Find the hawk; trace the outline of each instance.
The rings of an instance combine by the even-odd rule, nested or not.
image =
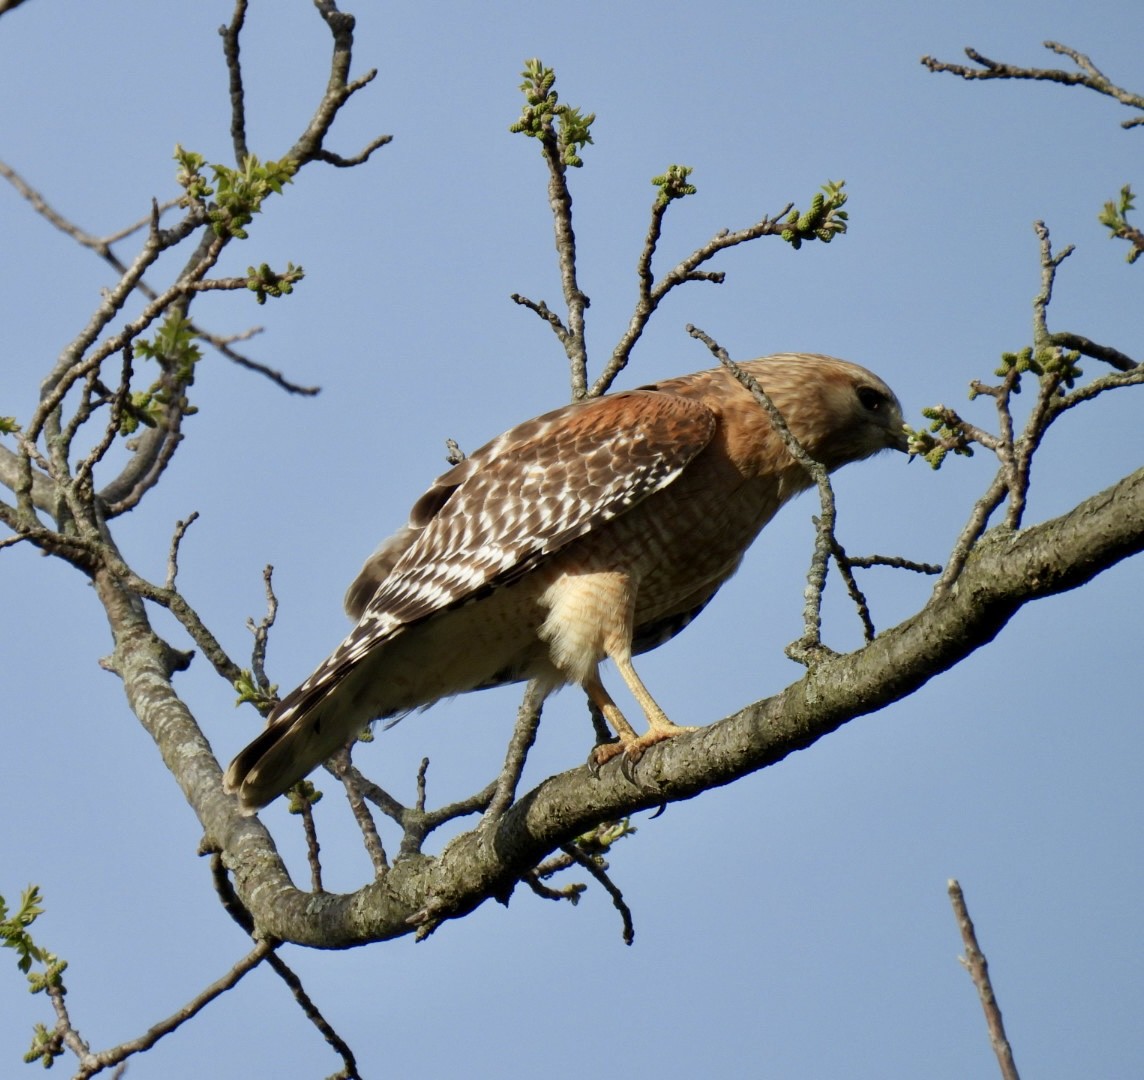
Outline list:
[[[632,657],[665,643],[694,618],[738,567],[750,543],[784,503],[812,484],[752,395],[725,368],[715,368],[565,406],[512,428],[439,477],[413,506],[408,524],[377,548],[347,592],[344,605],[357,626],[308,679],[276,705],[263,732],[232,761],[224,781],[247,813],[264,806],[349,742],[374,719],[394,718],[454,694],[508,682],[538,678],[547,692],[570,682],[580,685],[620,738],[593,751],[598,764],[618,752],[635,761],[647,746],[680,733],[649,693],[633,667]],[[830,471],[888,448],[907,449],[900,404],[885,382],[859,365],[816,354],[779,354],[741,364],[762,386],[803,448]],[[611,658],[646,718],[649,730],[638,736],[603,685],[598,666]]]

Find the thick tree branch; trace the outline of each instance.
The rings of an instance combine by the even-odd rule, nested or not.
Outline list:
[[[221,842],[239,894],[266,935],[303,944],[334,949],[404,935],[416,924],[423,935],[444,920],[463,916],[491,896],[502,896],[548,853],[596,825],[734,781],[809,746],[851,720],[902,699],[994,638],[1023,604],[1083,585],[1108,567],[1144,549],[1144,473],[1141,469],[1061,517],[1015,532],[1000,527],[983,537],[957,582],[919,613],[857,652],[824,660],[798,683],[711,726],[650,749],[639,767],[650,788],[636,788],[615,768],[605,768],[594,781],[584,766],[553,777],[522,797],[490,828],[462,834],[435,857],[413,854],[397,861],[383,878],[350,895],[314,895],[294,889],[261,823],[238,814],[233,800],[218,791],[218,765],[198,752],[183,758],[175,747],[163,750],[209,834]],[[142,695],[129,684],[138,713],[163,746],[182,703]],[[185,714],[177,722],[194,724]]]

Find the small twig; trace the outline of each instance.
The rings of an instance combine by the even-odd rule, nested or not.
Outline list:
[[[338,1034],[322,1014],[306,992],[298,975],[275,953],[271,953],[267,962],[290,989],[296,1001],[306,1017],[311,1021],[331,1048],[342,1058],[344,1069],[337,1075],[345,1080],[361,1080],[358,1070],[355,1056],[349,1046]]]
[[[631,911],[624,899],[621,891],[611,880],[602,866],[594,858],[584,855],[575,844],[561,845],[561,850],[577,864],[584,868],[608,893],[616,909],[620,913],[623,927],[622,933],[625,944],[630,946],[634,940],[634,925]]]
[[[996,79],[1053,81],[1065,85],[1081,85],[1111,97],[1132,108],[1144,109],[1144,96],[1124,89],[1112,83],[1087,56],[1070,47],[1054,41],[1044,41],[1044,48],[1072,59],[1080,71],[1068,71],[1056,69],[1026,68],[992,60],[969,46],[964,50],[968,58],[981,67],[975,68],[940,61],[930,56],[924,56],[920,62],[932,72],[945,72],[957,75],[967,80],[979,80]],[[1144,122],[1144,116],[1122,121],[1122,127],[1129,128]]]
[[[111,252],[111,245],[120,240],[151,224],[153,218],[150,214],[139,221],[106,237],[98,237],[80,228],[53,208],[39,191],[34,188],[14,169],[4,162],[0,162],[0,176],[7,180],[23,198],[27,200],[35,211],[52,225],[81,245],[95,252],[114,266],[118,273],[124,274],[128,268]],[[159,211],[164,211],[178,204],[178,199],[161,204]]]
[[[1013,466],[1009,486],[1009,507],[1005,523],[1015,530],[1020,527],[1026,505],[1032,458],[1053,418],[1052,402],[1058,395],[1063,379],[1060,372],[1046,372],[1039,378],[1037,399],[1027,421],[1021,438],[1014,443],[1010,432],[1003,431],[1008,452],[1002,460]],[[1033,348],[1035,357],[1051,349],[1051,335],[1047,326],[1047,309],[1051,302],[1056,272],[1060,265],[1075,249],[1070,245],[1053,255],[1049,230],[1042,220],[1034,224],[1040,250],[1041,288],[1033,302]],[[1020,373],[1015,369],[1009,373],[1014,384]]]
[[[342,767],[336,756],[325,763],[328,772],[342,780],[342,769],[350,779],[362,796],[380,809],[390,819],[403,826],[405,817],[410,811],[378,785],[364,776],[350,759]],[[331,762],[337,765],[337,769],[331,768]]]
[[[954,878],[948,881],[948,891],[961,934],[966,954],[961,960],[977,988],[985,1015],[994,1051],[997,1056],[1003,1080],[1019,1080],[1010,1045],[1005,1034],[1000,1008],[996,1000],[988,972],[988,962],[978,945],[974,927],[969,915],[961,887]]]
[[[330,1045],[342,1058],[346,1066],[345,1076],[350,1080],[357,1077],[356,1064],[352,1051],[325,1019],[306,993],[299,978],[275,952],[270,952],[267,957],[267,963],[291,990],[300,1007]],[[213,849],[210,853],[210,865],[213,883],[224,909],[246,933],[253,935],[255,931],[253,919],[239,899],[223,862],[221,852]],[[277,944],[268,940],[272,949]]]
[[[546,885],[540,880],[537,869],[525,874],[522,879],[529,888],[537,895],[545,899],[556,901],[569,901],[574,907],[578,902],[580,897],[588,887],[582,883],[571,883],[558,889]]]
[[[232,661],[217,638],[211,633],[195,610],[178,591],[157,586],[136,574],[111,548],[103,546],[99,553],[100,560],[125,586],[142,597],[158,604],[169,610],[184,627],[219,675],[232,685],[242,677],[242,669]]]
[[[89,1076],[99,1071],[103,1066],[98,1064],[96,1055],[91,1052],[89,1043],[84,1040],[72,1023],[65,999],[66,989],[58,980],[52,980],[47,985],[46,992],[55,1012],[57,1020],[53,1034],[54,1040],[67,1046],[77,1058],[80,1064],[79,1077]]]
[[[107,296],[99,311],[81,334],[69,345],[44,383],[40,401],[25,430],[27,437],[33,441],[38,438],[49,418],[54,415],[71,387],[89,372],[98,369],[107,357],[121,350],[141,334],[177,300],[190,294],[217,260],[224,245],[223,237],[213,237],[205,246],[202,255],[165,291],[147,304],[139,315],[84,358],[83,353],[92,344],[95,336],[115,314],[133,291],[144,270],[154,262],[164,248],[174,242],[155,238],[160,234],[154,233],[129,271]],[[189,217],[181,224],[179,233],[168,231],[163,237],[183,236],[182,228],[188,231],[202,223]]]
[[[809,667],[818,657],[831,652],[821,641],[821,605],[834,539],[836,507],[827,469],[808,454],[797,441],[777,408],[753,376],[737,365],[721,347],[703,331],[690,324],[684,329],[692,336],[703,342],[713,354],[750,393],[765,411],[788,452],[807,472],[818,488],[822,513],[817,522],[815,546],[808,574],[808,584],[804,594],[804,632],[802,638],[786,647],[786,656]]]
[[[122,276],[127,274],[128,266],[112,251],[112,245],[154,223],[154,216],[180,204],[178,199],[158,205],[152,214],[108,236],[101,238],[87,232],[65,218],[51,207],[39,192],[33,189],[14,169],[0,161],[0,176],[6,178],[31,204],[35,211],[82,246],[92,250],[107,262]],[[263,375],[288,392],[311,396],[320,392],[318,387],[301,385],[293,382],[276,370],[242,355],[229,346],[232,342],[245,339],[250,333],[226,337],[206,332],[192,322],[190,326],[199,337],[214,347],[231,362]],[[141,277],[137,283],[138,291],[152,301],[158,295]]]
[[[273,565],[267,565],[263,572],[264,587],[267,601],[267,612],[256,625],[251,618],[247,618],[247,627],[255,637],[252,652],[252,672],[259,687],[269,693],[271,684],[265,670],[265,662],[270,630],[275,623],[278,607],[278,602],[272,586]],[[173,587],[173,580],[168,580],[168,588]]]
[[[785,227],[783,220],[794,206],[790,202],[774,217],[766,215],[753,225],[734,231],[722,229],[655,282],[651,269],[651,260],[658,243],[665,206],[658,199],[653,203],[652,218],[638,264],[639,293],[635,309],[627,329],[621,337],[603,370],[591,388],[588,396],[596,396],[606,392],[629,361],[632,352],[652,315],[669,292],[684,283],[694,281],[723,284],[725,273],[698,270],[700,266],[728,248],[769,235],[780,235]]]
[[[550,325],[559,340],[563,343],[567,342],[569,335],[569,331],[556,313],[549,309],[544,301],[536,302],[518,293],[512,293],[510,299],[515,303],[531,310]]]
[[[1144,366],[1138,366],[1129,371],[1110,373],[1070,392],[1063,396],[1059,396],[1053,399],[1050,406],[1054,420],[1056,415],[1108,391],[1126,386],[1144,384]]]
[[[423,759],[418,774],[418,806],[406,807],[374,782],[365,777],[352,762],[343,765],[335,759],[326,763],[327,771],[341,780],[343,770],[364,798],[375,805],[404,830],[400,853],[406,854],[418,852],[426,836],[436,829],[454,819],[482,812],[487,808],[496,788],[496,781],[491,782],[482,790],[466,798],[433,810],[424,810],[425,794],[425,778],[429,759]]]
[[[502,816],[512,804],[528,753],[534,743],[547,690],[539,681],[534,679],[528,683],[519,709],[503,767],[496,783],[495,793],[484,814],[484,822],[494,822]]]
[[[313,816],[312,803],[309,798],[299,798],[298,803],[298,813],[301,818],[306,839],[307,857],[311,875],[311,887],[313,892],[318,893],[324,892],[322,881],[322,872],[320,858],[320,848]]]
[[[245,128],[245,103],[240,56],[240,36],[244,25],[247,9],[247,0],[236,0],[234,11],[230,24],[219,28],[219,33],[223,40],[223,46],[229,78],[229,89],[231,105],[231,135],[236,163],[240,168],[249,156]]]
[[[1057,332],[1049,335],[1049,343],[1062,348],[1078,352],[1084,355],[1107,363],[1117,370],[1124,372],[1132,371],[1140,366],[1139,362],[1111,347],[1098,344],[1081,335],[1068,332]]]
[[[312,158],[338,168],[352,168],[366,163],[375,151],[393,141],[393,135],[380,135],[371,140],[360,152],[349,157],[345,157],[334,152],[324,149],[318,150]],[[360,85],[365,85],[360,80]]]
[[[859,587],[853,573],[854,564],[848,557],[842,546],[835,537],[831,537],[831,550],[848,593],[856,608],[863,627],[865,641],[870,642],[874,640],[876,632],[865,596]],[[817,529],[819,523],[817,517],[812,519]]]
[[[205,332],[192,323],[192,327],[200,338],[210,344],[220,353],[233,363],[265,377],[287,392],[303,396],[314,396],[320,393],[321,387],[296,383],[286,377],[278,370],[243,355],[232,348],[227,339]],[[230,340],[240,340],[243,335],[236,335]]]
[[[175,589],[176,579],[178,571],[178,560],[181,543],[190,526],[199,518],[199,511],[194,511],[184,520],[177,520],[175,526],[169,550],[165,588],[171,591]]]
[[[110,1066],[118,1064],[130,1056],[150,1049],[163,1037],[173,1032],[193,1017],[209,1003],[233,987],[250,971],[271,955],[276,944],[269,941],[261,941],[226,974],[207,987],[189,1002],[166,1019],[154,1025],[142,1036],[91,1056],[90,1064],[81,1060],[81,1067],[75,1075],[77,1079],[90,1077]]]
[[[359,164],[367,160],[374,150],[392,140],[390,136],[381,136],[374,140],[354,159],[339,158],[327,150],[323,144],[338,113],[348,99],[371,82],[378,74],[374,68],[351,82],[348,77],[352,62],[355,21],[354,16],[339,11],[334,0],[314,0],[314,5],[334,39],[329,76],[324,93],[309,123],[287,155],[301,166],[312,160],[321,160],[336,164]]]
[[[561,337],[570,365],[570,377],[573,400],[579,400],[587,396],[587,357],[584,322],[584,313],[591,302],[579,285],[577,275],[577,256],[575,235],[572,222],[572,199],[567,183],[567,167],[561,158],[556,134],[550,124],[540,139],[544,158],[549,169],[548,198],[553,217],[555,239],[563,291],[568,311],[566,333]]]
[[[356,781],[355,772],[351,767],[351,747],[345,747],[331,758],[334,773],[342,780],[352,812],[362,833],[365,846],[374,868],[375,877],[381,877],[388,869],[388,860],[376,824],[363,796],[361,788]]]
[[[103,254],[101,248],[105,247],[109,249],[114,244],[151,225],[153,218],[153,212],[148,215],[100,239],[95,249],[98,253]],[[180,205],[180,198],[173,198],[157,205],[157,211],[160,216],[168,210]],[[109,250],[105,256],[122,273],[126,268]]]
[[[535,866],[531,872],[539,880],[544,880],[576,864],[572,857],[562,852],[551,856]]]
[[[926,575],[936,575],[942,573],[942,566],[938,564],[922,563],[896,556],[870,555],[872,556],[848,556],[848,561],[851,567],[858,568],[870,568],[876,566],[882,566],[903,569]]]
[[[421,813],[425,813],[426,799],[426,785],[427,773],[430,763],[429,757],[422,758],[422,760],[419,767],[416,780],[416,798],[415,809]]]
[[[1046,318],[1047,309],[1051,302],[1056,271],[1064,260],[1070,256],[1075,249],[1075,245],[1069,244],[1054,256],[1052,249],[1049,229],[1043,221],[1038,220],[1033,225],[1040,245],[1041,289],[1034,299],[1034,350],[1049,347],[1051,336],[1048,332]]]
[[[975,504],[968,520],[949,555],[945,568],[935,586],[934,597],[940,596],[950,587],[960,574],[975,544],[985,531],[990,517],[1004,499],[1008,489],[1007,481],[1003,471],[999,471],[988,489]]]
[[[110,394],[100,381],[98,370],[92,370],[86,378],[81,404],[64,430],[64,442],[69,449],[80,427],[91,417],[93,409],[91,402],[92,393],[97,389],[108,395],[111,405],[108,419],[101,437],[86,456],[79,463],[75,472],[75,486],[84,490],[86,496],[92,486],[92,474],[95,467],[104,457],[119,434],[121,422],[129,401],[131,379],[133,371],[133,346],[129,343],[124,346],[120,380],[117,390]]]

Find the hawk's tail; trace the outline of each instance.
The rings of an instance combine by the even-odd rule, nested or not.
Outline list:
[[[266,728],[233,759],[224,777],[224,790],[237,795],[244,814],[254,813],[283,793],[344,746],[362,723],[355,719],[347,726],[346,717],[339,716],[333,691],[341,681],[340,677],[324,679],[315,685],[304,684],[281,701],[270,715]]]

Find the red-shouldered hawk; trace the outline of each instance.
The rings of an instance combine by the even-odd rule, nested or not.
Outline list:
[[[650,744],[680,732],[650,696],[632,666],[632,657],[666,642],[695,617],[736,569],[751,542],[784,502],[811,485],[807,472],[791,457],[765,411],[727,370],[716,368],[566,406],[510,429],[438,478],[413,507],[408,524],[370,556],[346,595],[346,609],[358,624],[327,660],[271,712],[266,729],[232,761],[224,782],[248,811],[264,806],[337,751],[375,719],[396,717],[450,695],[501,683],[537,678],[550,690],[569,682],[581,685],[621,740],[596,749],[598,762],[621,750],[635,758]],[[895,395],[877,376],[857,365],[821,355],[782,354],[743,363],[765,390],[804,449],[831,470],[889,448],[906,449],[901,410]],[[598,664],[610,657],[647,717],[649,730],[638,737],[601,683]]]

